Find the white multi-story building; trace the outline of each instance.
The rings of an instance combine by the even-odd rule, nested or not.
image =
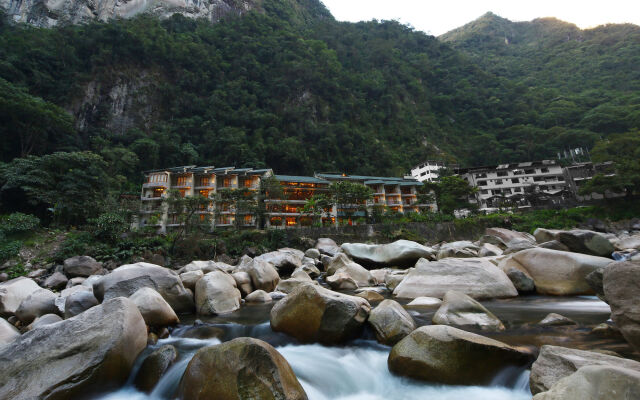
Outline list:
[[[545,160],[541,161],[516,163],[494,166],[460,169],[456,172],[478,190],[471,201],[476,203],[480,211],[491,211],[498,208],[513,206],[521,208],[539,205],[548,205],[559,204],[572,196],[564,174],[563,168],[556,160]],[[531,204],[533,199],[541,204]]]
[[[430,160],[422,163],[418,165],[411,169],[411,173],[412,177],[420,182],[433,182],[439,178],[439,171],[445,167],[445,163],[442,161],[436,161]]]

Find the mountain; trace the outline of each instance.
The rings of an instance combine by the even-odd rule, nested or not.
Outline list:
[[[335,21],[318,0],[261,0],[238,18],[223,18],[213,25],[208,18],[192,19],[178,13],[169,17],[143,13],[128,19],[91,20],[81,24],[62,24],[50,29],[12,22],[13,18],[0,18],[0,120],[4,139],[0,147],[3,162],[27,155],[40,155],[58,151],[89,150],[104,157],[111,173],[132,184],[140,180],[140,170],[186,164],[270,167],[283,174],[310,174],[316,171],[345,171],[362,174],[401,175],[426,158],[448,159],[466,166],[551,158],[566,147],[591,146],[600,138],[640,127],[640,97],[634,89],[640,82],[629,62],[637,57],[636,46],[618,34],[617,27],[604,27],[585,33],[557,21],[514,23],[489,15],[447,37],[435,38],[392,21],[351,23]],[[562,46],[575,46],[578,53],[587,36],[596,49],[576,60]],[[557,30],[577,35],[568,42],[538,33]],[[594,73],[582,63],[598,64],[601,76]],[[570,83],[576,73],[584,74],[577,88]],[[609,46],[596,43],[618,39]]]

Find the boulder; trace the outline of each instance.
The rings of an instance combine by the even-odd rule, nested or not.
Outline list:
[[[617,366],[640,372],[640,362],[595,352],[567,348],[557,346],[543,345],[537,359],[531,367],[530,384],[531,391],[534,395],[538,393],[547,391],[561,379],[574,373],[580,368],[588,365]]]
[[[44,269],[37,269],[32,271],[26,276],[29,278],[33,279],[41,277],[46,274],[46,270]]]
[[[492,227],[494,228],[487,228],[485,231],[485,236],[490,236],[494,238],[502,244],[505,248],[509,246],[509,243],[520,242],[528,242],[532,244],[536,244],[536,238],[532,235],[528,233],[509,230],[504,228]]]
[[[478,302],[465,294],[451,290],[445,294],[442,304],[433,316],[432,321],[434,324],[445,325],[464,328],[465,327],[472,327],[487,331],[501,331],[505,329],[504,325],[497,317]]]
[[[204,276],[204,272],[201,270],[196,270],[194,271],[184,272],[179,275],[184,287],[189,289],[193,291],[195,290],[195,286],[198,280]]]
[[[301,270],[308,274],[312,279],[318,278],[321,274],[321,272],[315,264],[303,263],[303,265],[295,271]]]
[[[144,319],[146,324],[152,327],[163,327],[176,324],[180,322],[174,311],[158,292],[153,289],[148,287],[144,287],[135,292],[130,298],[130,299],[138,308]]]
[[[556,239],[568,247],[573,252],[588,254],[596,256],[602,256],[611,257],[611,255],[615,250],[611,242],[603,235],[597,232],[585,230],[573,230],[569,231],[561,231],[556,234]]]
[[[389,269],[372,269],[374,270],[370,270],[371,275],[375,278],[378,283],[381,284],[385,282],[387,273],[388,273]]]
[[[498,262],[498,266],[507,276],[511,281],[518,292],[523,293],[531,292],[535,290],[535,283],[533,279],[522,265],[513,259],[512,255],[504,258]]]
[[[27,332],[0,350],[0,398],[17,400],[38,398],[59,399],[87,398],[94,394],[118,387],[126,382],[136,358],[146,345],[147,339],[147,330],[143,319],[137,308],[130,300],[123,298],[114,298],[78,316],[55,324],[45,325]]]
[[[307,284],[299,286],[285,298],[275,305],[271,311],[271,326],[274,331],[283,332],[294,337],[301,342],[320,342],[326,344],[333,344],[342,343],[357,336],[369,315],[371,308],[368,302],[362,298],[339,293],[314,285]]]
[[[58,290],[62,289],[66,287],[68,283],[68,279],[63,273],[59,272],[55,272],[45,280],[43,284],[44,287],[49,288],[53,290]]]
[[[497,256],[502,255],[503,251],[498,246],[488,243],[484,243],[480,248],[478,255],[481,257]]]
[[[531,355],[501,342],[445,325],[432,325],[418,328],[395,345],[388,356],[388,366],[390,371],[397,375],[430,382],[454,385],[483,385],[487,384],[501,371],[510,366],[525,366],[529,361]]]
[[[558,381],[549,391],[538,394],[534,396],[533,400],[569,400],[624,399],[636,399],[640,398],[640,372],[614,366],[607,366],[595,365],[593,366],[585,366],[569,376]]]
[[[623,238],[617,241],[614,246],[616,249],[621,251],[625,250],[634,249],[640,249],[640,235],[633,235],[635,236],[631,236]]]
[[[180,389],[182,399],[187,400],[205,399],[228,400],[258,399],[271,400],[306,400],[307,396],[305,392],[285,358],[269,344],[260,340],[251,338],[237,338],[218,345],[206,347],[198,350],[188,365],[183,376]]]
[[[242,296],[245,297],[253,291],[250,275],[246,272],[242,271],[238,271],[231,274],[234,279],[236,283],[236,287],[240,290]]]
[[[394,266],[406,268],[411,267],[421,258],[433,259],[435,252],[432,248],[427,247],[415,242],[406,240],[399,240],[388,244],[374,245],[355,243],[345,243],[340,247],[345,253],[356,261],[369,267],[392,267]]]
[[[522,241],[518,242],[510,242],[507,247],[503,252],[503,255],[507,255],[519,252],[528,249],[537,247],[533,244],[527,241]]]
[[[567,246],[556,240],[549,240],[551,241],[544,242],[538,245],[538,247],[543,248],[545,248],[555,250],[566,251],[570,251],[570,250]]]
[[[245,300],[248,303],[268,303],[272,302],[272,298],[268,293],[260,289],[253,292],[248,295],[247,296]]]
[[[59,322],[63,321],[63,320],[59,315],[55,314],[47,314],[42,316],[35,319],[27,328],[29,330],[35,329],[46,325],[50,325]]]
[[[356,293],[356,296],[361,297],[365,299],[369,302],[379,302],[384,300],[384,296],[377,292],[372,290],[367,290],[360,292]]]
[[[150,393],[170,366],[174,363],[178,355],[176,348],[171,345],[164,345],[154,351],[148,356],[144,360],[135,378],[134,385],[142,392]]]
[[[281,292],[285,294],[288,294],[292,292],[300,286],[307,285],[318,285],[318,282],[310,279],[289,278],[291,279],[281,280],[276,288],[276,291]]]
[[[235,268],[228,264],[222,262],[218,262],[211,260],[196,260],[184,266],[180,271],[181,273],[197,271],[202,271],[204,274],[215,271],[231,272]]]
[[[538,325],[545,326],[558,326],[577,325],[577,323],[571,319],[568,318],[556,313],[549,313],[545,318],[538,323]]]
[[[343,271],[340,271],[326,278],[327,284],[334,290],[354,290],[359,287],[356,281],[347,273]]]
[[[606,301],[604,294],[603,281],[603,277],[604,271],[606,267],[602,267],[595,270],[587,275],[586,275],[585,279],[588,285],[592,288],[595,293],[601,300]]]
[[[273,291],[277,286],[280,280],[280,277],[275,267],[269,262],[268,262],[258,257],[249,261],[241,262],[240,266],[236,269],[236,272],[247,272],[250,278],[253,290],[256,290],[260,289],[269,292]],[[282,256],[286,258],[290,256]]]
[[[620,330],[625,339],[638,351],[640,351],[640,262],[632,261],[611,263],[604,271],[603,276],[603,284],[604,294],[611,308],[612,313],[611,317],[614,323]]]
[[[413,300],[407,304],[407,307],[438,307],[442,304],[442,300],[432,297],[418,297]]]
[[[87,277],[92,275],[97,274],[102,271],[102,263],[98,262],[91,257],[87,256],[76,256],[64,260],[63,270],[65,275],[69,277]]]
[[[583,254],[538,248],[521,251],[513,255],[513,259],[519,263],[533,279],[538,293],[553,295],[575,295],[594,294],[585,278],[588,274],[611,263],[610,259]]]
[[[558,230],[553,230],[542,228],[537,228],[534,232],[533,234],[537,242],[538,243],[542,243],[557,239],[557,234],[562,231]]]
[[[377,285],[377,281],[369,271],[360,265],[354,262],[345,262],[341,259],[347,257],[340,253],[335,259],[330,266],[328,271],[326,280],[333,288],[334,284],[332,283],[339,279],[341,281],[347,281],[351,280],[355,285],[354,289],[360,287],[373,286]],[[338,265],[340,267],[334,270]]]
[[[416,327],[414,320],[408,312],[397,302],[393,300],[383,300],[380,304],[371,311],[368,322],[374,330],[378,341],[383,344],[389,345],[393,345],[411,333]]]
[[[16,311],[22,302],[34,292],[41,289],[32,279],[21,277],[20,277],[0,283],[0,316],[7,317],[15,314]]]
[[[425,296],[442,298],[448,290],[455,290],[477,299],[490,298],[501,298],[517,296],[517,291],[507,276],[497,267],[486,259],[478,258],[449,258],[430,262],[424,259],[419,260],[415,269],[409,272],[399,285],[395,289],[393,293],[395,297],[412,299]]]
[[[75,286],[80,285],[88,278],[82,277],[74,277],[76,278],[69,279],[67,283],[66,288],[69,288]]]
[[[28,325],[35,319],[43,315],[58,312],[55,302],[57,295],[46,289],[40,289],[31,293],[27,298],[22,301],[15,314],[24,325]]]
[[[304,254],[305,256],[314,260],[318,260],[320,257],[320,250],[315,248],[311,248],[307,250],[306,250]]]
[[[462,258],[477,257],[480,249],[476,245],[469,241],[455,241],[457,242],[446,243],[440,246],[439,250],[437,254],[437,259],[440,260],[444,258],[451,258],[449,257]]]
[[[407,270],[393,270],[389,271],[385,274],[385,278],[384,282],[386,287],[391,291],[395,290],[396,287],[402,282],[409,272],[413,271],[413,268]]]
[[[327,255],[331,257],[335,256],[336,254],[340,252],[340,248],[335,241],[329,238],[319,238],[316,243],[315,248],[319,250],[321,254]]]
[[[278,274],[283,275],[288,275],[296,269],[302,266],[302,260],[305,254],[300,251],[286,248],[284,249],[280,249],[276,251],[263,254],[255,258],[254,260],[262,261],[271,264],[276,269]],[[267,289],[262,288],[263,290]]]
[[[99,301],[102,301],[117,297],[129,297],[139,289],[143,287],[148,287],[152,288],[162,295],[176,313],[188,313],[193,311],[194,306],[192,293],[185,288],[177,273],[168,269],[152,264],[140,262],[141,263],[123,265],[117,268],[97,281],[93,285],[94,294]]]
[[[20,336],[19,331],[11,324],[4,319],[0,317],[0,348],[9,343]]]
[[[67,319],[73,317],[99,304],[92,291],[84,290],[80,287],[72,293],[67,294],[63,292],[60,298],[65,300],[62,312],[66,320]]]
[[[197,282],[195,294],[196,309],[198,314],[203,315],[213,315],[229,313],[234,311],[240,308],[241,293],[236,287],[236,282],[232,276],[222,271],[214,271],[207,274]]]

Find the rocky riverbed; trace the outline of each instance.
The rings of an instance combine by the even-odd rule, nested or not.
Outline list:
[[[479,240],[427,245],[404,240],[382,245],[342,243],[323,238],[308,250],[284,249],[227,263],[211,260],[197,261],[172,269],[148,263],[128,264],[109,270],[88,256],[69,259],[53,273],[0,282],[0,399],[249,399],[531,399],[640,399],[640,231],[606,234],[583,230],[565,231],[537,230],[534,235],[491,227]]]

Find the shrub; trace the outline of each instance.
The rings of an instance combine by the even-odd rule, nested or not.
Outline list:
[[[19,241],[4,241],[0,243],[0,262],[3,262],[17,256],[23,244]]]
[[[123,232],[124,233],[127,229],[127,222],[124,216],[119,213],[108,212],[102,214],[97,218],[91,221],[95,226],[94,235],[98,238],[113,242],[117,240]]]
[[[11,234],[28,232],[34,230],[38,228],[40,224],[40,220],[36,217],[32,215],[16,212],[2,218],[2,224],[0,227],[6,234]]]

